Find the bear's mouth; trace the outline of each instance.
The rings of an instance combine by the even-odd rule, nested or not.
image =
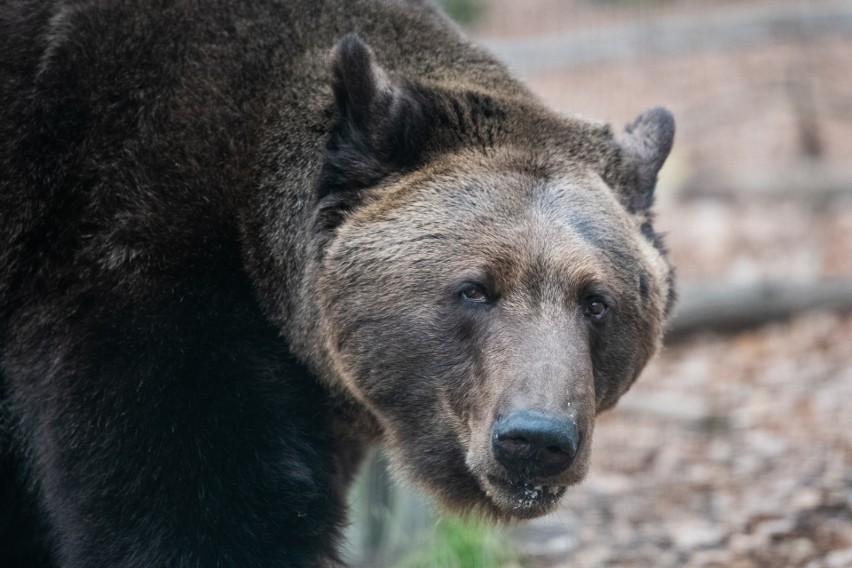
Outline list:
[[[567,485],[554,485],[540,484],[527,481],[513,481],[502,479],[492,476],[488,476],[485,491],[488,496],[499,509],[510,516],[523,519],[537,517],[551,512],[567,489]]]

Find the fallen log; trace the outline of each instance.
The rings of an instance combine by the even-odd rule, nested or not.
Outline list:
[[[757,326],[773,321],[782,320],[807,310],[826,310],[846,312],[852,311],[852,280],[828,280],[808,283],[776,282],[763,282],[752,285],[729,286],[723,283],[711,284],[685,284],[680,287],[680,297],[666,334],[666,343],[675,342],[704,331],[729,332]]]

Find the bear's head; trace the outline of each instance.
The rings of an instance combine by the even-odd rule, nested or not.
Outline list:
[[[314,219],[319,238],[317,289],[319,320],[332,379],[368,411],[379,425],[394,467],[455,511],[475,511],[500,519],[534,517],[550,511],[568,486],[581,480],[587,471],[596,414],[617,402],[658,347],[673,295],[672,271],[651,225],[650,207],[657,174],[671,147],[674,130],[672,116],[662,108],[646,112],[617,137],[608,127],[557,115],[539,106],[531,96],[507,95],[489,87],[395,77],[378,66],[370,49],[355,36],[347,36],[333,52],[333,89],[340,118],[328,146]]]

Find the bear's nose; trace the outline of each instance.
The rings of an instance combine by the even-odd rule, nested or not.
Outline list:
[[[579,448],[581,437],[575,421],[571,417],[559,416],[535,410],[516,410],[495,421],[492,433],[492,447],[496,460],[510,472],[528,477],[545,477],[559,474],[570,466]]]

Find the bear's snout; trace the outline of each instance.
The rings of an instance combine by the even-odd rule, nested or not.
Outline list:
[[[560,416],[540,411],[523,409],[512,411],[507,415],[496,420],[492,429],[492,450],[495,458],[510,474],[522,476],[527,479],[535,479],[556,476],[569,468],[578,452],[582,440],[582,436],[574,419],[569,416]]]

